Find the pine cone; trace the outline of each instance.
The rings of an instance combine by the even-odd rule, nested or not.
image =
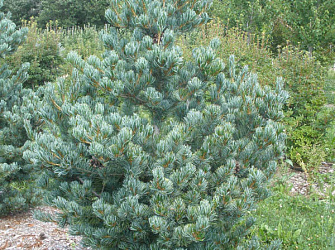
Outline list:
[[[235,165],[234,174],[235,174],[239,173],[240,169],[240,163],[237,161],[235,161]]]
[[[158,34],[154,34],[153,39],[153,44],[157,44],[158,42]],[[161,39],[160,38],[160,40],[161,40]]]
[[[102,168],[104,167],[102,163],[97,159],[93,156],[92,155],[92,159],[90,161],[90,165],[95,168]]]
[[[159,35],[157,33],[153,35],[153,44],[155,44],[159,43],[160,44],[162,40],[164,33],[167,28],[165,28],[162,33],[160,37],[160,38],[159,40]]]

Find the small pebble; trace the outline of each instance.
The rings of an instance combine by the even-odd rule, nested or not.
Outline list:
[[[47,236],[42,232],[41,234],[40,232],[39,239],[42,240],[43,240],[47,238]]]

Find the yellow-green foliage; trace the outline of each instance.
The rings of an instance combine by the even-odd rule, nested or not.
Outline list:
[[[91,55],[97,55],[97,56],[101,55],[104,50],[104,46],[99,37],[99,32],[95,26],[85,25],[82,27],[73,27],[66,29],[61,29],[61,35],[62,55],[66,56],[71,50],[75,51],[85,59]],[[105,26],[105,30],[108,28]]]
[[[16,53],[7,59],[9,65],[13,65],[15,69],[19,68],[22,63],[26,62],[30,62],[30,68],[28,72],[29,76],[28,80],[24,84],[25,87],[35,88],[35,86],[42,85],[46,82],[50,82],[55,80],[57,76],[61,75],[60,65],[63,63],[63,59],[60,54],[60,33],[58,28],[50,22],[44,30],[37,27],[37,23],[33,18],[29,21],[24,21],[23,26],[29,29],[26,42],[19,47]]]
[[[274,60],[273,60],[271,52],[268,48],[267,43],[267,39],[265,36],[259,37],[245,32],[238,28],[234,28],[228,29],[226,25],[218,20],[214,20],[209,24],[190,34],[185,37],[180,37],[178,43],[182,47],[185,59],[190,59],[192,56],[192,50],[201,45],[208,45],[211,40],[217,37],[221,40],[221,45],[218,51],[218,55],[227,65],[229,56],[233,54],[235,55],[237,65],[242,68],[245,65],[249,65],[250,70],[257,73],[259,82],[263,85],[269,84],[274,85],[279,74],[274,75],[271,71],[273,67]]]
[[[263,85],[274,85],[278,77],[283,77],[285,82],[285,87],[289,92],[291,97],[286,108],[286,119],[288,138],[287,144],[288,148],[288,155],[293,161],[301,166],[305,165],[309,166],[310,152],[318,152],[323,150],[323,142],[326,130],[333,119],[333,114],[325,107],[326,101],[324,89],[327,75],[327,70],[315,58],[311,57],[309,53],[289,45],[279,49],[276,56],[270,51],[268,41],[265,35],[259,37],[247,33],[237,28],[228,29],[226,25],[217,20],[215,20],[199,30],[180,38],[178,42],[183,50],[185,59],[192,58],[192,50],[200,45],[207,45],[214,37],[219,37],[221,41],[221,46],[218,52],[218,56],[224,60],[226,64],[230,54],[234,54],[239,67],[241,68],[245,65],[248,65],[252,72],[257,72],[259,82]],[[326,158],[319,158],[320,163]]]
[[[29,77],[24,86],[32,88],[39,85],[42,85],[46,82],[53,82],[58,77],[67,74],[71,71],[70,65],[64,60],[69,52],[73,50],[75,51],[84,58],[86,58],[90,55],[94,54],[99,55],[104,51],[104,47],[102,43],[99,39],[99,33],[95,26],[74,27],[67,29],[60,28],[57,23],[49,22],[45,30],[38,27],[37,23],[33,18],[29,21],[24,21],[23,26],[29,29],[26,42],[20,46],[15,55],[6,59],[9,64],[14,66],[15,69],[25,62],[30,62]]]

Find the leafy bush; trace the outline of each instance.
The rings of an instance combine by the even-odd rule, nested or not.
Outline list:
[[[109,0],[69,0],[56,1],[44,0],[40,0],[41,10],[37,19],[38,23],[41,28],[45,27],[50,21],[54,22],[58,21],[59,25],[63,28],[67,28],[77,26],[83,27],[85,25],[90,24],[98,26],[102,28],[105,22],[104,14],[105,10],[109,5]]]
[[[328,129],[327,128],[325,139],[325,145],[324,147],[328,157],[327,156],[327,160],[331,162],[335,162],[335,125],[334,121]]]
[[[186,58],[191,60],[193,49],[200,45],[207,46],[211,40],[217,37],[221,42],[220,48],[218,50],[218,56],[223,60],[226,65],[229,64],[229,56],[233,55],[235,56],[237,71],[248,65],[251,72],[257,73],[259,81],[261,85],[270,85],[275,86],[276,80],[279,77],[283,76],[283,74],[278,73],[274,67],[274,59],[272,54],[268,47],[268,41],[266,36],[259,37],[248,33],[236,27],[230,28],[222,22],[215,19],[204,27],[202,27],[186,36],[178,38],[178,45],[180,45]]]
[[[30,18],[37,17],[39,14],[41,10],[41,0],[4,0],[4,11],[6,12],[10,12],[11,14],[11,20],[18,26],[22,25],[22,20],[30,20]]]
[[[259,36],[266,34],[269,39],[272,52],[276,54],[278,46],[286,46],[288,40],[294,47],[299,47],[315,57],[325,65],[328,66],[333,63],[334,53],[335,29],[334,23],[335,21],[335,2],[331,0],[321,0],[323,1],[309,0],[294,1],[288,0],[278,0],[266,1],[262,0],[254,1],[232,0],[220,1],[222,0],[214,0],[215,7],[212,11],[215,17],[220,18],[229,28],[238,27],[248,34],[255,34]]]
[[[28,80],[24,83],[24,87],[34,88],[47,82],[55,81],[56,78],[62,74],[60,66],[63,62],[63,59],[60,54],[60,35],[57,29],[53,29],[51,22],[45,30],[37,28],[37,22],[32,18],[29,22],[24,22],[23,27],[30,28],[27,37],[26,42],[20,46],[15,54],[5,60],[10,64],[13,65],[15,71],[23,62],[30,62],[29,75]]]
[[[333,114],[329,110],[326,106],[325,86],[327,74],[327,70],[317,61],[306,52],[300,51],[291,47],[285,47],[280,53],[276,61],[277,67],[281,69],[282,74],[286,74],[286,89],[290,91],[291,97],[287,108],[285,121],[288,125],[287,127],[288,139],[287,144],[289,157],[301,167],[305,166],[312,169],[318,168],[321,162],[325,160],[319,153],[319,163],[311,162],[311,149],[318,151],[324,151],[324,147],[323,143],[326,130],[329,126],[334,118]]]
[[[325,150],[327,154],[328,158],[327,159],[328,161],[335,162],[335,123],[333,120],[329,125],[326,131],[326,133],[324,138]],[[334,117],[335,113],[335,71],[331,70],[328,73],[328,75],[326,83],[326,96],[328,104],[327,107]]]
[[[38,214],[40,219],[57,221],[62,226],[69,224],[71,233],[83,235],[84,243],[95,248],[144,249],[170,249],[174,248],[201,249],[222,249],[236,247],[255,221],[247,215],[258,202],[269,195],[266,184],[276,169],[276,162],[283,154],[285,136],[283,127],[279,122],[283,116],[282,108],[287,98],[287,93],[282,91],[280,79],[275,88],[260,87],[256,75],[249,73],[247,68],[236,71],[234,57],[229,58],[228,74],[224,74],[224,64],[214,53],[221,47],[218,40],[212,40],[209,46],[193,50],[194,63],[183,60],[181,49],[174,44],[175,34],[183,33],[209,21],[205,12],[211,3],[206,0],[190,2],[186,0],[146,1],[133,0],[122,4],[112,0],[112,8],[105,13],[112,27],[101,36],[107,50],[101,59],[92,55],[86,60],[74,52],[67,56],[75,68],[70,86],[61,78],[54,84],[48,84],[40,113],[46,126],[43,132],[34,134],[35,141],[30,150],[25,152],[25,158],[38,167],[45,167],[45,173],[38,181],[50,190],[47,197],[47,202],[63,211],[57,217]],[[126,26],[132,33],[130,38],[119,32],[117,28]]]
[[[101,55],[105,49],[104,45],[100,39],[99,34],[97,27],[88,25],[84,25],[83,27],[73,27],[65,29],[61,29],[60,37],[62,55],[65,57],[71,51],[75,51],[85,59],[89,57],[89,56],[93,54],[97,55]],[[105,30],[109,28],[106,25]]]
[[[105,21],[104,14],[105,9],[109,6],[109,0],[64,0],[60,1],[42,0],[4,0],[5,6],[5,11],[8,11],[12,13],[12,18],[16,25],[21,25],[22,20],[26,21],[34,17],[37,22],[39,28],[44,28],[48,26],[50,21],[54,22],[58,21],[58,24],[63,28],[68,28],[74,26],[78,26],[82,27],[88,24],[96,25],[100,28],[104,26]]]

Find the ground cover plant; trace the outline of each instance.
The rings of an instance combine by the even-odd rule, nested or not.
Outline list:
[[[252,212],[257,219],[249,237],[257,236],[261,243],[265,243],[274,239],[281,240],[283,249],[334,249],[335,245],[335,215],[334,190],[334,186],[323,196],[312,190],[307,196],[301,195],[292,195],[290,191],[292,183],[287,182],[293,172],[287,172],[286,167],[282,167],[275,177],[271,188],[273,195],[260,203],[258,209]],[[329,174],[325,176],[329,180],[322,180],[323,184],[327,183],[333,185],[335,182],[334,175]]]
[[[193,51],[194,63],[183,60],[181,49],[174,44],[175,37],[209,21],[206,11],[210,6],[210,1],[196,1],[172,0],[168,1],[127,1],[123,4],[112,0],[112,8],[105,12],[112,28],[101,35],[106,51],[101,59],[92,55],[85,61],[77,53],[70,53],[67,58],[74,66],[71,84],[67,84],[62,77],[54,84],[48,84],[45,88],[43,105],[40,111],[45,127],[43,133],[35,133],[32,148],[26,152],[24,157],[38,168],[42,165],[45,171],[38,182],[48,188],[47,203],[63,211],[56,218],[40,214],[38,218],[57,221],[61,226],[69,224],[71,233],[85,236],[82,241],[87,245],[99,248],[140,249],[168,249],[175,248],[200,249],[219,249],[237,247],[255,221],[248,215],[248,211],[254,209],[258,201],[265,199],[269,194],[266,184],[276,170],[276,161],[283,156],[285,138],[284,127],[279,123],[283,116],[282,108],[288,96],[282,89],[280,78],[273,89],[259,86],[256,75],[248,72],[247,67],[237,71],[232,55],[225,74],[223,62],[214,54],[221,44],[215,39],[206,47],[201,47]],[[132,33],[130,37],[122,32],[121,28],[126,28]]]

